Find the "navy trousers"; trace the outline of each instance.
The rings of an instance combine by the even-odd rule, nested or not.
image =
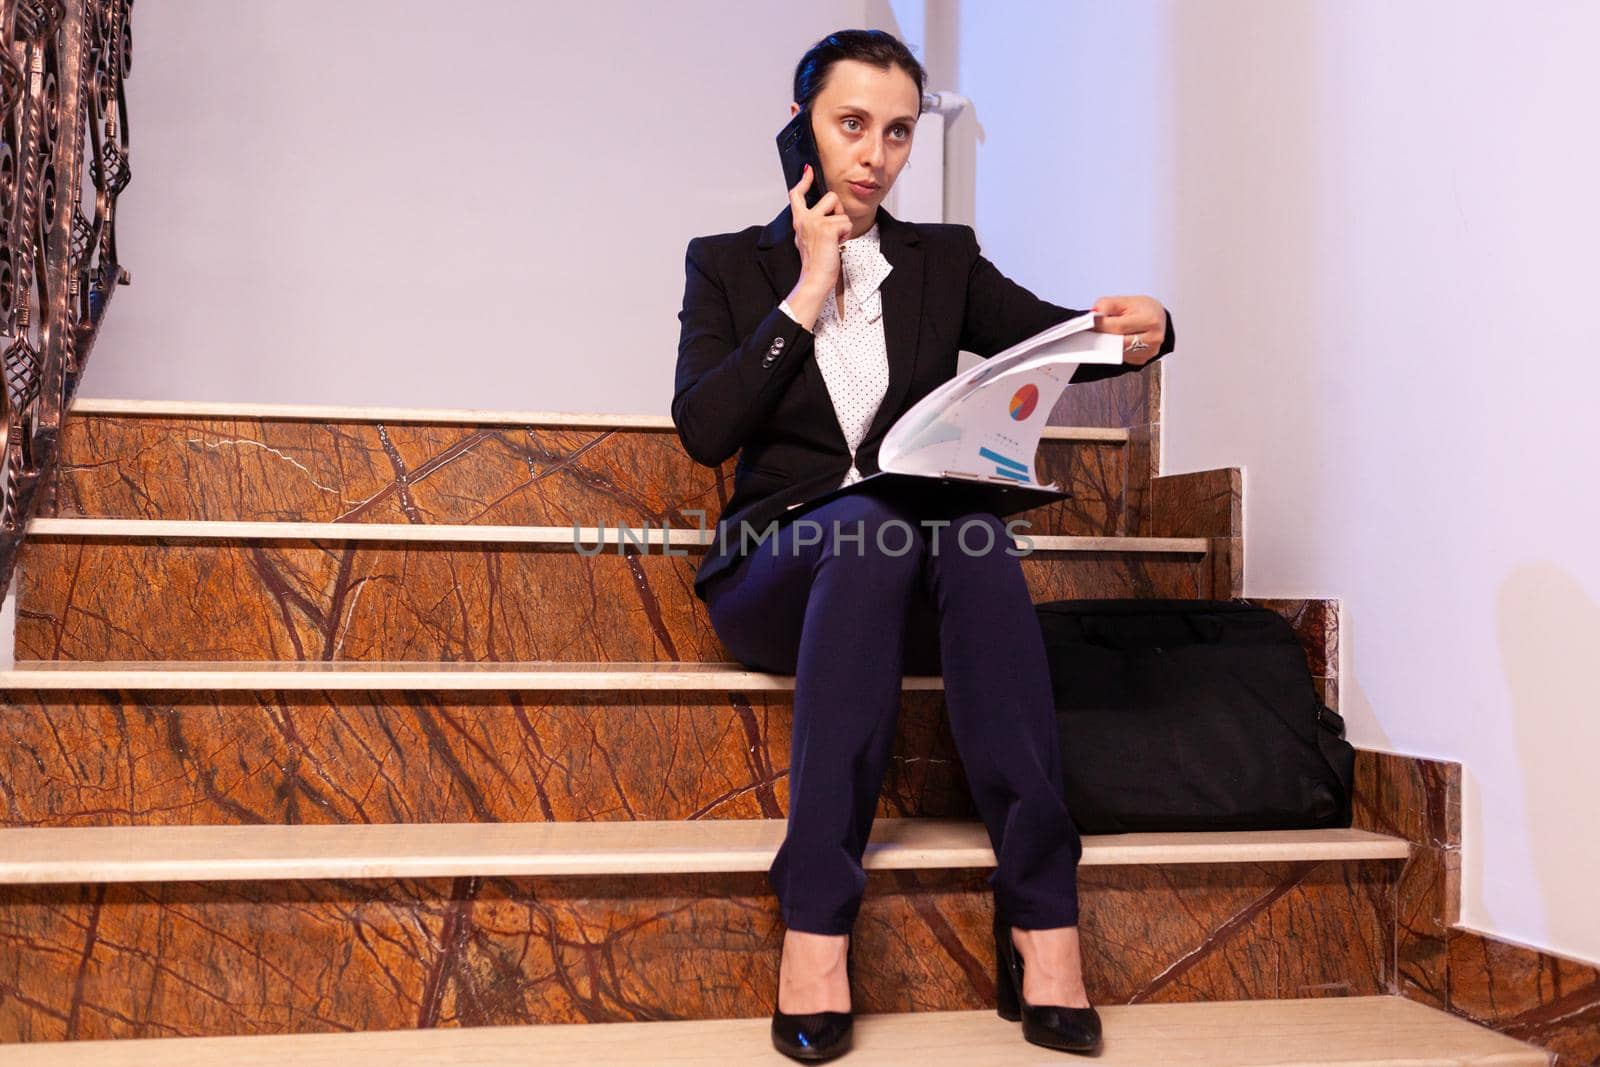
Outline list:
[[[867,883],[862,859],[895,736],[903,673],[942,673],[947,713],[969,787],[998,861],[989,881],[1000,916],[1024,930],[1077,925],[1077,867],[1083,849],[1064,802],[1058,733],[1043,640],[1014,543],[1001,520],[985,512],[959,516],[942,528],[925,525],[901,507],[863,492],[835,499],[784,525],[708,586],[706,600],[715,631],[734,657],[751,669],[795,675],[787,834],[768,872],[786,927],[821,934],[844,934],[851,930]]]

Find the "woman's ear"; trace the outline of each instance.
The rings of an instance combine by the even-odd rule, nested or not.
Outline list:
[[[791,102],[790,107],[790,114],[791,118],[799,112],[801,106],[796,102]]]

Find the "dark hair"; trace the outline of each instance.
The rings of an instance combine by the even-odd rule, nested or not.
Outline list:
[[[921,111],[926,72],[905,44],[893,35],[881,30],[846,29],[830,34],[812,46],[802,57],[796,67],[793,82],[793,101],[807,109],[823,87],[831,67],[842,59],[856,60],[885,70],[898,65],[915,83],[918,98],[917,109]]]

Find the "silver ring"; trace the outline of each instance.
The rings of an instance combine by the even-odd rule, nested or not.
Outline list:
[[[1143,341],[1141,335],[1135,333],[1127,347],[1127,351],[1132,352],[1141,351],[1151,346],[1148,343]]]

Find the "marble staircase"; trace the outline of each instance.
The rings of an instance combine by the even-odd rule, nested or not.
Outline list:
[[[663,1027],[687,1040],[683,1059],[764,1057],[782,930],[763,874],[782,835],[793,681],[730,663],[689,583],[705,543],[692,510],[712,518],[731,490],[732,461],[713,471],[690,462],[666,419],[539,413],[347,410],[78,400],[65,428],[54,508],[34,521],[17,568],[16,662],[0,674],[0,1037],[7,1063],[246,1063],[272,1059],[408,1062],[665,1062]],[[1351,830],[1087,838],[1081,883],[1089,992],[1109,1013],[1107,1062],[1547,1062],[1529,1047],[1399,997],[1397,908],[1419,845],[1371,819]],[[909,677],[869,858],[855,989],[863,1064],[961,1050],[965,1063],[1038,1062],[994,1006],[988,850],[942,716],[940,678]],[[1040,450],[1041,473],[1073,488],[1074,499],[1031,513],[1035,551],[1023,564],[1033,597],[1238,597],[1242,570],[1241,476],[1237,469],[1164,476],[1157,471],[1159,377],[1086,386]],[[1263,600],[1293,620],[1324,699],[1337,706],[1337,603]],[[644,543],[595,551],[599,525],[655,528]],[[1249,1019],[1255,1046],[1225,1039]]]

